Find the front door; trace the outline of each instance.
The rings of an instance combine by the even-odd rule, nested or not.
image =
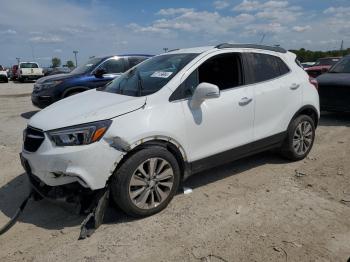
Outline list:
[[[225,53],[213,57],[209,59],[192,72],[189,76],[183,83],[185,94],[188,98],[181,101],[185,119],[185,125],[187,129],[187,143],[188,161],[193,163],[192,167],[194,172],[234,160],[236,152],[231,150],[252,142],[253,136],[253,121],[254,113],[253,92],[252,88],[243,85],[241,56],[236,53]],[[196,86],[201,82],[206,82],[217,85],[220,90],[220,97],[204,101],[198,109],[191,108],[190,104],[191,94]]]

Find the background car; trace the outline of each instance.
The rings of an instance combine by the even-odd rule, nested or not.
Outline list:
[[[304,69],[314,66],[316,62],[304,62],[300,64],[302,65]]]
[[[317,79],[319,86],[319,93],[320,97],[321,109],[327,111],[345,111],[350,112],[350,56],[346,56],[336,64],[329,72],[318,77]]]
[[[305,70],[311,77],[315,78],[324,73],[325,73],[342,58],[340,57],[325,57],[327,58],[322,58],[318,59],[314,65],[310,67],[305,69]]]
[[[135,54],[137,55],[125,55],[101,57],[93,58],[75,69],[71,73],[67,74],[54,75],[41,78],[35,83],[32,95],[32,104],[40,108],[43,108],[63,98],[83,92],[87,90],[97,88],[103,86],[132,67],[152,56],[150,55]]]
[[[23,82],[27,80],[36,80],[43,76],[43,69],[41,68],[40,67],[38,63],[34,62],[21,62],[18,67],[17,74],[18,81]]]
[[[13,65],[11,69],[10,78],[12,81],[17,80],[18,76],[18,65]]]
[[[5,82],[7,83],[8,81],[8,75],[6,70],[0,65],[0,81]]]

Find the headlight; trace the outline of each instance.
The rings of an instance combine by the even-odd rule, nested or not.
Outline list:
[[[51,140],[58,146],[70,146],[85,145],[93,143],[100,140],[108,129],[112,122],[111,120],[105,120],[96,122],[64,128],[59,129],[55,130],[49,131],[47,133]]]
[[[39,85],[38,86],[38,90],[42,90],[47,89],[54,87],[63,82],[63,80],[58,80],[56,81],[51,81],[45,82]]]

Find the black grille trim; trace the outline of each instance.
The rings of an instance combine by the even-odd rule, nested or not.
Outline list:
[[[26,130],[25,130],[24,149],[29,152],[35,152],[38,150],[45,138],[44,132],[38,129],[28,126]]]

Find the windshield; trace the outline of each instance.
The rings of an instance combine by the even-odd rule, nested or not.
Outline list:
[[[74,74],[84,74],[88,72],[94,68],[99,64],[101,63],[103,59],[101,58],[95,58],[91,59],[84,64],[81,65],[74,69],[71,73]]]
[[[99,90],[103,91],[130,96],[143,96],[152,94],[160,90],[164,86],[183,68],[199,54],[186,53],[188,54],[174,54],[162,55],[149,59],[133,68],[111,82]]]
[[[350,57],[345,57],[334,66],[330,71],[332,73],[350,73]]]
[[[320,60],[319,58],[315,64],[315,66],[334,65],[341,59],[339,58],[321,58]]]
[[[38,68],[38,65],[35,63],[21,63],[20,66],[20,68]]]

